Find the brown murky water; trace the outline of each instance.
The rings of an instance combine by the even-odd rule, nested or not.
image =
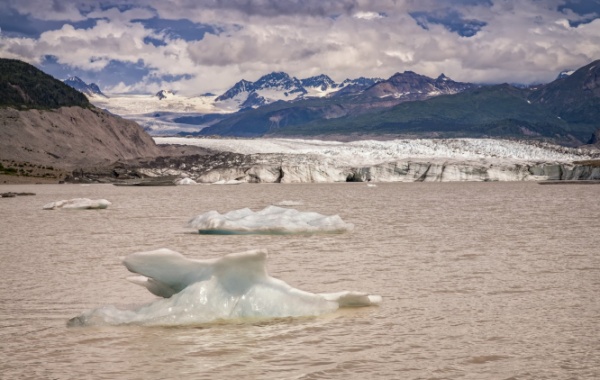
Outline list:
[[[333,184],[198,186],[142,188],[104,185],[46,185],[0,186],[0,191],[33,191],[37,196],[0,199],[0,379],[41,378],[46,379],[223,379],[600,379],[600,187],[592,185],[541,186],[534,183],[406,183],[368,187],[364,184]],[[344,310],[316,318],[281,319],[261,322],[237,322],[171,328],[131,326],[67,328],[66,321],[85,310],[108,304],[123,306],[152,302],[152,294],[124,280],[129,274],[120,263],[120,257],[135,252],[167,247],[191,257],[208,258],[259,247],[269,248],[269,273],[293,286],[311,292],[359,290],[384,296],[380,307]],[[284,236],[201,236],[183,227],[189,218],[213,209],[223,212],[246,207],[256,210],[287,200],[304,202],[295,209],[338,215],[355,225],[354,232],[337,235]],[[44,203],[77,197],[106,198],[114,204],[106,210],[41,210]]]

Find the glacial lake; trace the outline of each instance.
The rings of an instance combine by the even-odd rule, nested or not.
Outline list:
[[[33,192],[38,195],[0,199],[0,379],[11,379],[355,379],[600,379],[600,185],[542,185],[512,181],[507,183],[383,183],[371,188],[363,183],[317,184],[247,184],[231,186],[205,185],[170,187],[120,187],[109,185],[2,185],[0,192]],[[346,309],[316,317],[286,318],[252,321],[242,320],[170,327],[126,326],[67,327],[67,321],[84,311],[108,304],[126,308],[151,302],[157,297],[126,279],[130,274],[120,261],[127,254],[167,247],[191,258],[207,259],[255,248],[269,249],[268,273],[297,288],[314,293],[359,290],[384,297],[380,306]],[[201,235],[184,226],[191,217],[212,210],[225,212],[246,207],[256,210],[286,201],[302,203],[289,208],[338,216],[355,226],[353,231],[340,234],[287,235]],[[113,204],[106,210],[41,210],[47,202],[81,197],[107,199]]]

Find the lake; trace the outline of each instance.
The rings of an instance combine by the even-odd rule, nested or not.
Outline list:
[[[371,188],[363,183],[315,184],[247,184],[231,186],[205,185],[170,187],[120,187],[109,185],[2,185],[0,192],[34,191],[37,195],[0,199],[0,378],[97,379],[475,379],[600,379],[600,187],[596,185],[546,185],[518,182],[464,183],[383,183]],[[383,296],[381,306],[347,309],[317,317],[221,322],[190,326],[164,327],[135,326],[67,327],[67,320],[102,304],[129,308],[156,300],[148,291],[125,280],[130,274],[121,263],[123,255],[165,247],[193,258],[206,259],[256,248],[269,250],[268,268],[270,275],[300,289],[315,293],[356,290]],[[302,202],[290,208],[338,216],[355,226],[353,231],[340,234],[289,235],[202,235],[184,226],[191,217],[212,210],[225,212],[246,207],[256,210],[285,201]],[[108,199],[113,204],[106,210],[41,210],[47,202],[79,197]]]

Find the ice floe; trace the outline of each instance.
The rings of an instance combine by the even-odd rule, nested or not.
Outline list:
[[[270,276],[266,271],[267,250],[254,250],[226,255],[220,258],[203,260],[189,259],[177,252],[167,249],[160,249],[155,251],[134,253],[126,257],[123,262],[129,271],[142,275],[131,279],[134,283],[144,286],[152,293],[163,298],[138,308],[125,310],[112,306],[106,306],[87,311],[69,321],[70,326],[139,324],[140,325],[179,325],[202,324],[222,320],[256,319],[289,317],[316,316],[332,312],[342,307],[358,307],[376,305],[382,301],[381,296],[353,291],[345,291],[333,293],[312,293],[296,289],[283,281]]]
[[[112,203],[105,199],[100,199],[94,200],[86,198],[75,198],[68,200],[62,200],[48,203],[43,206],[43,210],[68,209],[106,209]]]
[[[210,211],[192,218],[188,223],[188,227],[196,229],[202,234],[290,234],[313,233],[339,233],[348,231],[353,229],[353,224],[344,222],[339,215],[326,216],[315,212],[306,212],[271,205],[259,211],[254,211],[248,208],[239,209],[222,214],[217,211]]]

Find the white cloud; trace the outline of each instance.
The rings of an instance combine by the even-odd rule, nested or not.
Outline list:
[[[384,17],[382,14],[374,12],[358,12],[354,14],[353,17],[360,19],[371,20],[382,18]]]
[[[449,3],[439,0],[374,1],[360,0],[338,1],[313,0],[285,2],[277,0],[244,0],[225,2],[186,0],[146,0],[143,7],[108,8],[98,9],[94,2],[88,3],[89,17],[100,18],[94,27],[77,29],[67,24],[58,29],[45,32],[37,39],[11,38],[0,35],[0,56],[16,58],[39,63],[42,56],[49,54],[56,56],[60,63],[86,70],[101,71],[113,60],[134,63],[142,61],[151,71],[139,84],[115,86],[113,90],[157,91],[162,85],[187,94],[222,91],[241,79],[253,80],[272,71],[284,71],[301,78],[324,73],[339,81],[359,76],[388,77],[396,72],[408,70],[434,77],[443,72],[454,80],[474,82],[546,82],[552,80],[562,69],[580,67],[600,57],[600,19],[572,28],[568,22],[573,16],[571,11],[557,12],[560,1],[512,0],[491,3],[487,1],[456,1],[454,10],[465,18],[484,22],[485,26],[472,37],[463,37],[439,24],[429,22],[426,31],[407,12],[446,9]],[[157,17],[175,20],[181,18],[200,23],[218,25],[220,34],[205,34],[202,40],[187,41],[162,31],[155,31],[131,20]],[[176,76],[189,75],[175,83],[161,82],[162,75]],[[148,42],[147,38],[165,42],[165,46]],[[77,19],[79,12],[70,11],[68,18]],[[20,9],[33,8],[28,2]]]

